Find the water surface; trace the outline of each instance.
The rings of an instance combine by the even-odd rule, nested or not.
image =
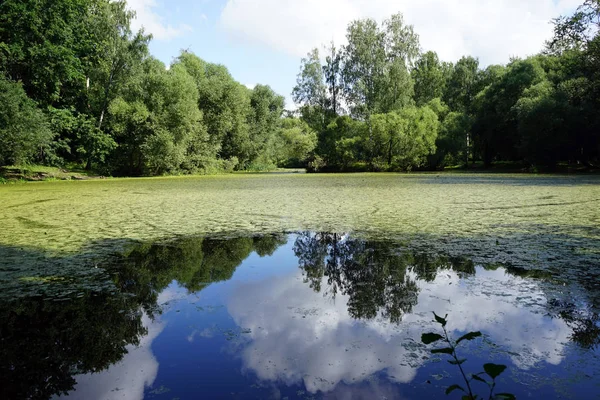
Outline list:
[[[61,291],[2,303],[2,369],[4,398],[48,398],[61,394],[75,399],[208,398],[441,398],[445,388],[458,380],[457,371],[440,356],[432,356],[420,340],[420,334],[438,329],[432,321],[432,311],[449,314],[449,332],[455,337],[477,329],[485,336],[461,349],[467,371],[479,372],[484,362],[505,363],[509,372],[498,382],[501,389],[523,397],[558,398],[569,394],[575,398],[591,398],[598,389],[600,331],[596,305],[577,284],[555,281],[546,273],[505,266],[474,264],[470,259],[415,252],[395,241],[356,239],[346,234],[308,233],[217,239],[194,237],[134,246],[126,256],[116,256],[103,266],[111,277],[112,289],[78,290],[65,296]]]

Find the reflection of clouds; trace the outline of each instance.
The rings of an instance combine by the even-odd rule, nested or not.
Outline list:
[[[209,339],[214,337],[215,335],[215,330],[213,329],[206,328],[202,330],[195,330],[189,335],[187,337],[188,342],[193,343],[196,337],[204,338]]]
[[[91,400],[105,400],[114,399],[137,400],[144,398],[144,389],[152,385],[157,375],[159,365],[151,350],[151,343],[162,331],[164,327],[162,323],[150,320],[145,314],[142,322],[148,330],[148,335],[142,338],[139,346],[128,346],[128,352],[122,360],[108,369],[96,374],[80,375],[75,377],[77,383],[73,391],[69,394],[68,398]]]
[[[421,332],[411,327],[397,327],[381,321],[359,322],[352,319],[347,311],[347,298],[339,295],[334,302],[313,291],[298,275],[279,277],[261,282],[242,285],[235,290],[228,306],[230,313],[238,325],[245,329],[251,329],[251,343],[241,351],[245,368],[252,370],[263,380],[276,381],[280,380],[289,385],[303,382],[310,393],[331,391],[340,381],[350,384],[362,381],[374,373],[386,369],[391,380],[398,382],[410,382],[417,372],[411,365],[416,367],[423,353],[415,343]]]
[[[526,369],[541,361],[557,365],[563,360],[562,353],[564,346],[570,339],[571,331],[564,321],[547,317],[544,307],[547,300],[544,293],[535,281],[513,277],[501,269],[489,272],[479,268],[476,278],[461,282],[454,273],[441,273],[433,284],[421,285],[422,291],[419,296],[419,304],[416,309],[421,311],[434,310],[441,314],[449,313],[450,329],[462,331],[471,331],[480,330],[489,335],[494,343],[502,346],[512,352],[520,354],[511,356],[512,360],[519,368]],[[415,317],[407,315],[407,320]]]
[[[400,325],[392,325],[381,318],[366,322],[356,321],[347,313],[347,296],[338,295],[334,301],[312,290],[303,280],[300,272],[259,282],[241,284],[232,293],[228,306],[229,312],[241,329],[251,329],[250,340],[241,351],[244,367],[256,373],[261,380],[282,382],[288,385],[304,383],[309,392],[331,392],[340,382],[348,384],[361,382],[376,372],[385,371],[391,381],[404,383],[412,381],[427,352],[419,343],[421,334],[429,330],[438,330],[433,324],[431,311],[450,314],[449,328],[458,331],[480,330],[489,335],[492,341],[520,355],[512,358],[519,368],[527,368],[542,360],[556,365],[562,361],[561,351],[571,332],[562,320],[546,318],[543,313],[544,295],[534,282],[506,275],[502,270],[494,271],[479,270],[476,278],[461,281],[455,272],[443,271],[432,283],[420,282],[419,302],[411,314],[406,315]]]
[[[173,283],[170,285],[158,295],[157,304],[162,306],[170,303],[175,301],[184,299],[190,296],[189,292],[184,288],[179,286],[175,283]]]
[[[387,382],[370,381],[367,385],[356,386],[338,385],[330,392],[324,394],[324,400],[332,399],[339,400],[360,400],[383,399],[403,399],[398,387]]]

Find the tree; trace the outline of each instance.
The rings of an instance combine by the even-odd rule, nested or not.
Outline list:
[[[334,42],[332,41],[327,49],[326,63],[322,68],[329,95],[329,105],[333,114],[333,117],[336,117],[344,112],[341,105],[342,97],[342,88],[343,54],[335,46]]]
[[[51,124],[51,130],[61,139],[53,145],[64,159],[74,161],[84,165],[89,171],[94,163],[101,165],[104,163],[108,155],[118,146],[112,137],[97,127],[95,119],[87,114],[79,113],[73,108],[68,109],[66,108],[59,109],[49,108],[48,113]]]
[[[392,15],[388,20],[383,21],[383,29],[385,33],[385,48],[387,60],[385,85],[383,86],[388,90],[383,93],[381,112],[389,112],[395,110],[399,110],[407,106],[411,105],[414,92],[414,86],[410,71],[412,69],[417,58],[420,54],[419,36],[415,33],[412,25],[406,25],[402,13]]]
[[[435,152],[435,146],[439,125],[437,115],[427,106],[419,108],[413,107],[403,109],[400,113],[395,112],[373,115],[371,123],[373,128],[374,146],[373,153],[377,155],[377,159],[386,163],[388,168],[408,170],[424,165],[427,157]]]
[[[297,83],[292,92],[292,97],[295,103],[301,105],[300,112],[304,120],[315,130],[321,130],[325,128],[328,122],[329,108],[330,104],[327,93],[327,87],[324,80],[326,76],[326,70],[321,64],[319,52],[316,48],[310,52],[301,61],[300,71],[297,77]],[[335,85],[337,79],[334,75],[327,78],[335,80],[331,83]],[[332,64],[331,68],[336,68]],[[335,74],[335,70],[330,72]]]
[[[87,40],[87,31],[84,24],[92,4],[91,0],[7,0],[0,3],[0,40],[2,52],[2,68],[10,79],[22,82],[26,93],[43,107],[52,106],[73,105],[85,87],[85,74],[83,62]]]
[[[89,101],[95,115],[98,119],[98,128],[101,130],[107,108],[110,103],[119,93],[128,78],[137,73],[137,69],[141,67],[142,62],[148,53],[148,44],[152,37],[142,31],[135,33],[131,31],[130,24],[136,14],[126,8],[127,3],[121,0],[108,3],[104,2],[98,7],[92,9],[90,20],[90,30],[93,38],[93,42],[98,52],[89,62],[88,81],[92,83],[88,89],[89,95]]]
[[[475,119],[473,130],[475,146],[480,152],[486,166],[490,166],[495,157],[503,160],[516,161],[520,159],[517,115],[513,111],[513,107],[526,89],[543,81],[547,77],[538,58],[530,58],[525,60],[514,60],[508,67],[505,73],[499,75],[498,79],[488,86],[478,94],[474,103]]]
[[[225,66],[207,63],[189,52],[182,52],[173,65],[181,64],[194,79],[199,93],[198,106],[203,114],[205,124],[213,146],[218,149],[218,154],[221,159],[229,159],[236,157],[243,165],[247,165],[250,159],[251,145],[248,117],[250,113],[250,91],[233,79]]]
[[[111,130],[120,144],[119,156],[116,162],[121,173],[138,175],[176,172],[182,169],[195,170],[207,167],[201,161],[213,158],[215,149],[211,144],[206,129],[202,123],[202,114],[198,108],[199,95],[194,80],[181,65],[175,65],[168,71],[160,61],[153,59],[147,59],[144,64],[143,73],[133,82],[124,95],[114,100],[109,107]]]
[[[401,60],[407,69],[412,69],[416,60],[420,54],[419,36],[415,33],[412,25],[405,25],[404,18],[400,12],[391,16],[390,19],[384,21],[386,53],[389,60],[393,61],[397,60]]]
[[[472,104],[475,97],[481,88],[478,86],[479,80],[479,60],[472,57],[462,57],[455,65],[447,85],[444,101],[449,105],[452,111],[468,112],[472,112]]]
[[[46,158],[53,135],[50,130],[46,116],[36,107],[36,103],[27,96],[21,84],[13,82],[5,78],[0,73],[0,166],[13,164],[22,165],[32,161],[42,161]]]
[[[366,150],[364,145],[368,138],[367,126],[364,122],[355,120],[348,116],[339,116],[330,123],[324,131],[318,133],[318,138],[316,152],[322,159],[325,167],[329,169],[338,169],[345,170],[353,164],[359,161],[364,161],[366,157]]]
[[[295,118],[286,118],[280,121],[280,126],[278,132],[278,142],[274,145],[276,154],[277,163],[282,166],[299,167],[304,167],[309,157],[313,152],[317,144],[317,134],[302,120]]]
[[[306,58],[301,59],[301,64],[300,71],[297,77],[297,83],[292,92],[294,102],[306,106],[319,107],[324,111],[327,107],[327,89],[324,82],[323,73],[323,68],[320,59],[319,51],[315,48],[308,53]]]
[[[437,116],[439,123],[438,135],[436,141],[436,152],[428,157],[428,166],[433,169],[442,168],[448,165],[458,165],[464,159],[464,155],[466,151],[466,143],[464,139],[470,131],[472,126],[472,119],[468,114],[457,112],[451,112],[448,106],[438,98],[430,101],[427,105]]]
[[[577,9],[573,15],[569,16],[562,16],[553,20],[554,26],[554,38],[547,43],[547,49],[551,52],[559,54],[569,50],[587,48],[598,35],[598,29],[600,26],[600,0],[585,0]]]
[[[377,112],[380,96],[383,90],[385,70],[387,59],[385,51],[385,33],[380,30],[376,22],[371,19],[353,21],[348,27],[347,36],[348,43],[344,48],[344,92],[346,101],[349,105],[351,113],[354,117],[369,121],[370,115]]]
[[[415,67],[410,73],[414,81],[415,101],[418,106],[421,106],[436,98],[442,98],[446,88],[446,83],[447,77],[436,53],[430,51],[423,54],[417,61]]]
[[[551,83],[547,81],[543,81],[523,91],[523,95],[517,102],[513,108],[517,115],[519,133],[521,140],[519,147],[525,159],[532,164],[552,167],[553,169],[561,158],[561,153],[567,144],[567,137],[562,133],[566,131],[563,125],[564,117],[567,113],[562,107],[568,107],[568,103],[560,102]]]
[[[600,159],[600,118],[597,111],[600,105],[600,0],[585,0],[577,9],[573,15],[561,17],[555,20],[554,38],[548,43],[547,50],[560,56],[560,60],[567,60],[569,76],[564,77],[571,82],[564,84],[564,89],[568,88],[565,93],[572,107],[578,110],[577,124],[570,129],[575,133],[575,139],[569,142],[578,149],[575,153],[571,152],[571,160],[576,160],[586,165],[592,165]]]
[[[409,71],[415,59],[419,53],[419,40],[411,25],[405,25],[401,14],[397,14],[384,22],[381,29],[374,20],[369,19],[353,21],[349,26],[347,36],[348,44],[344,49],[344,67],[343,74],[344,78],[346,102],[351,106],[351,112],[353,116],[364,119],[368,121],[371,114],[379,112],[388,112],[399,109],[410,104],[413,93],[413,86]]]
[[[248,162],[268,166],[273,165],[273,160],[271,156],[269,147],[272,146],[273,139],[275,135],[283,112],[285,100],[283,96],[277,95],[269,86],[261,85],[257,85],[253,90],[251,94],[250,101],[251,108],[249,117],[250,135],[250,150],[248,154]]]

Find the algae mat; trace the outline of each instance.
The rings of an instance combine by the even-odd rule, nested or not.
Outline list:
[[[112,250],[125,240],[153,240],[181,235],[248,234],[302,231],[352,232],[356,235],[400,238],[427,247],[443,247],[461,254],[493,261],[543,266],[568,259],[581,264],[597,263],[600,258],[600,176],[554,176],[479,174],[356,174],[352,175],[258,174],[203,177],[131,179],[77,182],[50,182],[0,186],[0,247],[34,249],[55,255],[74,254],[85,249]]]

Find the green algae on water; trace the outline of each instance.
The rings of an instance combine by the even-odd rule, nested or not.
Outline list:
[[[69,182],[52,182],[0,186],[0,269],[4,282],[24,279],[50,281],[93,270],[95,260],[126,249],[127,243],[199,235],[247,235],[303,231],[348,232],[367,238],[389,238],[425,250],[469,257],[481,264],[500,264],[532,269],[560,271],[568,265],[569,273],[598,276],[595,266],[600,265],[600,176],[553,176],[482,174],[432,174],[362,174],[346,175],[264,174]],[[43,262],[48,257],[62,261],[50,268]],[[74,258],[81,259],[82,254],[86,262],[72,263]]]

